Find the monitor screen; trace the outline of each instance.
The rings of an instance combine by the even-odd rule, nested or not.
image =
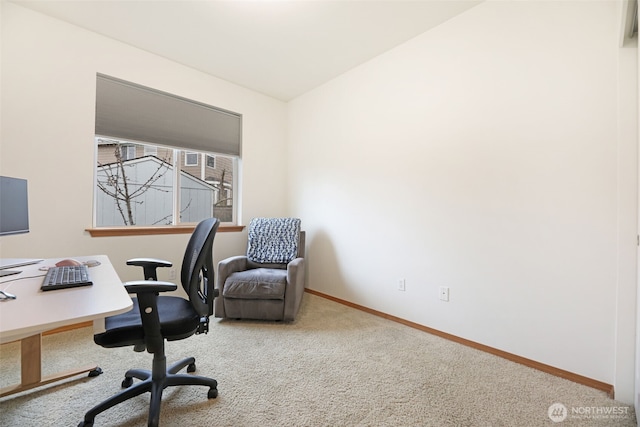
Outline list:
[[[0,176],[0,235],[4,235],[25,233],[29,232],[28,206],[27,187],[27,181],[23,179]]]

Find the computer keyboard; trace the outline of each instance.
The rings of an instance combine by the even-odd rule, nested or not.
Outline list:
[[[83,265],[79,265],[77,266],[73,266],[53,267],[48,270],[41,287],[42,291],[70,288],[84,286],[90,286],[93,284],[90,278],[87,266]]]

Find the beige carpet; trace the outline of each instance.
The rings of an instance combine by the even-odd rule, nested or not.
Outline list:
[[[637,426],[632,408],[610,399],[603,393],[342,305],[314,295],[305,294],[299,318],[292,324],[212,320],[210,333],[167,344],[168,363],[187,356],[195,356],[199,374],[218,379],[219,398],[207,400],[207,387],[172,388],[165,391],[161,417],[163,426],[461,426]],[[106,350],[93,344],[89,328],[44,337],[44,375],[95,361],[103,368],[105,374],[94,378],[83,377],[0,399],[0,426],[75,426],[91,406],[119,391],[124,371],[130,367],[150,368],[151,356],[145,353],[135,353],[129,348]],[[146,426],[148,395],[143,395],[97,416],[95,426]],[[18,382],[18,344],[8,344],[0,348],[0,387]],[[549,416],[549,406],[562,403],[567,412],[564,421],[554,423]]]

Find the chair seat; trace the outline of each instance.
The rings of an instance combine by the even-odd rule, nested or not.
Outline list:
[[[162,336],[169,341],[188,337],[195,333],[200,323],[200,317],[194,309],[190,301],[179,297],[165,296],[159,296],[157,302]],[[134,345],[144,343],[144,332],[138,306],[137,298],[133,298],[133,309],[126,313],[106,318],[105,323],[106,332],[94,335],[94,342],[103,347],[110,348]]]
[[[280,269],[257,268],[233,273],[226,279],[223,291],[223,297],[228,298],[243,299],[280,300],[284,299],[287,279],[287,271]]]

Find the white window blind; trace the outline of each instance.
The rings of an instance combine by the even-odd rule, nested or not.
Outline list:
[[[238,114],[164,92],[98,73],[97,78],[96,105],[96,135],[119,138],[125,140],[144,142],[194,150],[223,154],[233,156],[241,156],[241,142],[242,116]]]

